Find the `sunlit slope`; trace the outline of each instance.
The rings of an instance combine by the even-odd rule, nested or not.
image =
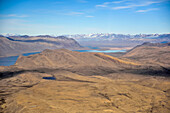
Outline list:
[[[97,66],[112,67],[116,68],[120,67],[124,65],[135,65],[133,66],[140,65],[140,64],[135,63],[126,61],[107,55],[100,53],[84,53],[71,51],[64,49],[60,49],[62,50],[46,50],[39,54],[27,56],[20,56],[17,61],[15,65],[18,66],[28,68],[37,68],[35,67],[42,68],[48,68],[48,67],[52,68],[56,68],[63,67],[63,68],[67,67],[88,66]]]
[[[136,63],[123,60],[120,59],[109,55],[106,55],[102,53],[99,53],[95,54],[95,55],[104,59],[110,60],[114,62],[115,63],[117,63],[127,65],[141,65],[138,63]]]
[[[154,74],[159,73],[159,74],[164,73],[168,73],[161,66],[157,66],[141,65],[141,63],[137,63],[127,59],[124,60],[107,55],[100,53],[86,53],[71,51],[64,49],[57,49],[55,50],[45,50],[41,53],[33,55],[27,56],[20,56],[14,66],[25,70],[36,70],[51,69],[49,70],[56,69],[61,69],[66,70],[77,73],[77,74],[88,75],[99,75],[116,72],[121,71],[121,72],[136,73]]]

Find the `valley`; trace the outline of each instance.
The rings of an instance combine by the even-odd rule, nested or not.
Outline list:
[[[170,20],[170,0],[0,0],[0,113],[170,113]]]
[[[169,44],[154,44],[149,43],[138,46],[117,58],[103,53],[95,53],[71,51],[70,50],[62,49],[51,50],[47,49],[37,54],[26,56],[20,56],[15,64],[10,66],[0,66],[0,73],[1,81],[0,79],[1,112],[8,113],[12,112],[17,113],[42,113],[46,112],[53,113],[74,113],[78,112],[89,113],[110,113],[114,112],[119,113],[133,113],[131,112],[140,113],[169,113],[170,109],[170,97],[169,60]],[[144,62],[143,57],[134,57],[141,53],[138,51],[145,51],[146,62]],[[167,62],[165,63],[160,60],[153,60],[155,59],[166,58],[167,55]],[[43,79],[52,77],[56,79]]]
[[[21,35],[16,35],[12,36],[8,35],[2,36],[4,35],[0,35],[0,57],[16,56],[20,55],[24,53],[38,52],[42,51],[46,49],[61,49],[63,48],[71,50],[91,50],[95,52],[96,49],[96,51],[107,50],[129,50],[138,45],[140,45],[146,42],[157,43],[168,43],[170,40],[170,34],[139,34],[133,35],[115,34],[109,33],[111,34],[104,34],[100,33],[102,34],[87,34],[67,35],[60,36],[40,35],[35,36]]]

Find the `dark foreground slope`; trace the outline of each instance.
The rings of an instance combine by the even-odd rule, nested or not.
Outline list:
[[[100,53],[85,53],[75,52],[63,49],[60,50],[46,50],[39,54],[27,56],[20,56],[15,65],[7,67],[0,67],[0,75],[2,79],[0,81],[1,111],[7,113],[47,113],[74,113],[78,112],[85,113],[109,113],[113,112],[120,113],[130,113],[134,112],[151,113],[170,113],[170,104],[169,100],[170,92],[170,82],[169,77],[164,77],[169,75],[168,71],[158,65],[144,65],[140,62],[135,62],[128,60],[123,60]],[[44,77],[55,77],[57,80],[51,80],[41,79]]]
[[[74,39],[69,38],[62,36],[56,37],[38,36],[31,36],[23,37],[25,36],[10,37],[6,37],[0,36],[0,57],[16,55],[23,54],[21,53],[36,52],[43,51],[45,49],[53,49],[62,48],[73,49],[77,49],[81,47]]]

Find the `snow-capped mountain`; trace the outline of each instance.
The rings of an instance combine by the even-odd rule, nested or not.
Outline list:
[[[137,39],[135,38],[140,39],[148,39],[153,38],[151,39],[156,38],[170,38],[170,34],[138,34],[134,35],[126,34],[127,35],[123,34],[119,34],[109,33],[111,34],[107,33],[99,33],[97,34],[82,34],[70,35],[66,35],[67,37],[77,39],[75,40],[88,39],[96,39],[101,40],[99,39],[106,40],[121,39]]]

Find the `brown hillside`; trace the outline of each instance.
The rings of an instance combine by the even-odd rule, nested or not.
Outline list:
[[[59,49],[63,48],[72,49],[77,49],[82,48],[79,44],[78,42],[77,42],[73,39],[62,36],[55,37],[37,36],[27,36],[27,38],[21,37],[23,36],[12,37],[8,37],[0,36],[0,57],[9,56],[21,55],[22,53],[37,52],[42,51],[46,49]]]
[[[63,49],[58,50],[45,50],[41,53],[28,56],[20,56],[15,65],[6,67],[4,66],[0,67],[0,112],[5,113],[75,113],[143,113],[170,113],[170,81],[168,76],[168,71],[160,66],[156,65],[146,65],[128,60],[123,60],[100,53],[85,53],[75,52]],[[54,80],[44,79],[42,77],[51,77],[55,78]]]
[[[17,61],[15,65],[15,66],[26,69],[46,68],[54,68],[52,69],[60,68],[67,69],[75,67],[106,67],[114,69],[114,70],[126,67],[133,66],[135,66],[140,65],[132,62],[127,62],[114,57],[108,56],[110,55],[106,55],[99,53],[83,53],[79,52],[71,51],[64,49],[59,49],[55,50],[44,50],[42,53],[28,56],[20,56]]]
[[[126,58],[142,62],[143,63],[157,64],[162,66],[165,67],[170,68],[170,48],[169,43],[165,44],[155,43],[156,44],[152,43],[144,43],[143,45],[135,47],[135,48],[128,52],[124,55],[123,54],[122,58]]]

